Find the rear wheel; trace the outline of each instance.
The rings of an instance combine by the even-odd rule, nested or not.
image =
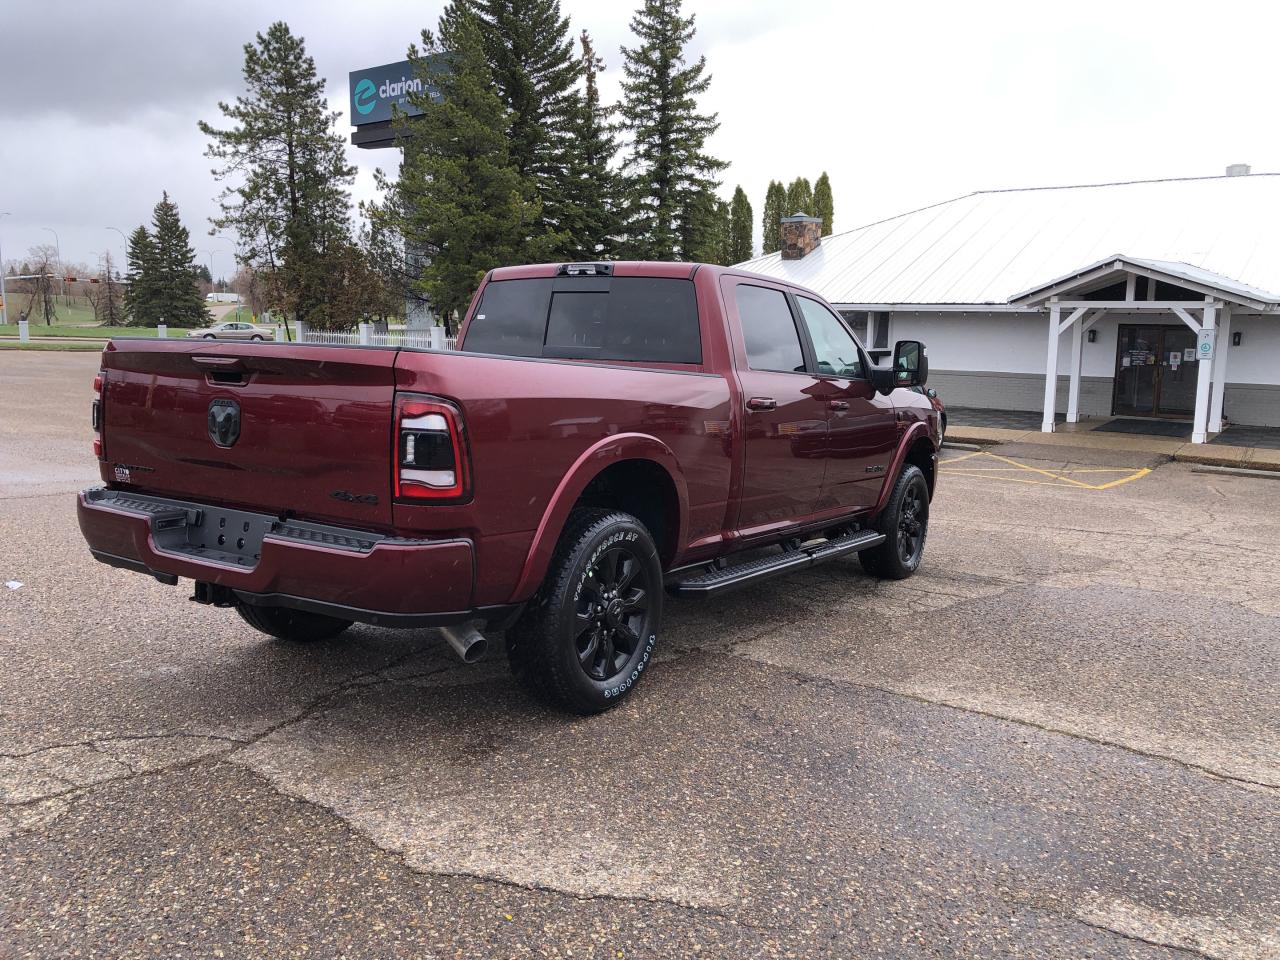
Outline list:
[[[899,475],[886,507],[877,519],[875,528],[887,538],[881,545],[858,554],[865,570],[874,576],[886,579],[904,579],[912,575],[918,568],[922,559],[928,530],[929,496],[927,481],[919,468],[911,464],[906,464]]]
[[[608,710],[633,690],[652,658],[661,619],[663,593],[661,567],[655,544],[644,525],[627,513],[585,508],[574,510],[558,545],[542,589],[507,634],[508,656],[517,678],[532,692],[573,713],[590,714]]]
[[[257,606],[241,603],[236,608],[241,617],[251,626],[264,633],[281,640],[303,643],[329,639],[338,635],[351,626],[351,621],[284,607],[270,606]]]
[[[203,339],[213,340],[216,339],[214,334],[209,333],[202,335]]]
[[[255,334],[250,337],[251,341],[263,342],[264,338],[260,335]]]

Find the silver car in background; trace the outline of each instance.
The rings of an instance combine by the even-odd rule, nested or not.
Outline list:
[[[189,338],[265,341],[275,339],[275,328],[263,326],[241,321],[229,321],[206,328],[188,331],[186,335]]]

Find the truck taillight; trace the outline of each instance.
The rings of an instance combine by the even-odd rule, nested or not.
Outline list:
[[[470,496],[470,478],[462,416],[458,408],[444,399],[414,394],[397,394],[395,406],[394,497],[415,500],[461,500]]]
[[[93,378],[93,389],[96,395],[92,403],[91,412],[91,424],[94,435],[92,446],[94,456],[101,460],[104,456],[102,437],[103,419],[103,405],[105,398],[106,371],[102,370]]]

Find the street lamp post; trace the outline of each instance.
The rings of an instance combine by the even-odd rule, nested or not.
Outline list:
[[[0,249],[0,323],[7,325],[8,321],[7,316],[7,305],[8,307],[7,295],[5,291],[5,273],[2,249]],[[0,212],[0,218],[11,215],[9,212]]]
[[[124,242],[124,256],[122,262],[127,262],[128,239],[124,233],[117,228],[108,225],[105,229],[111,230],[119,234]]]

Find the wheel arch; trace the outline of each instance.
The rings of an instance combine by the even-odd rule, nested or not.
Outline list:
[[[937,450],[930,438],[928,425],[921,420],[910,426],[900,440],[889,469],[886,474],[874,513],[878,515],[885,507],[891,495],[898,476],[905,462],[920,466],[926,478],[931,499],[935,488],[936,476]]]
[[[618,434],[599,441],[580,455],[562,479],[542,515],[512,597],[513,603],[527,600],[541,585],[563,530],[574,507],[588,505],[624,510],[640,519],[654,536],[664,568],[673,559],[686,539],[688,511],[687,486],[675,455],[664,442],[645,434]]]

